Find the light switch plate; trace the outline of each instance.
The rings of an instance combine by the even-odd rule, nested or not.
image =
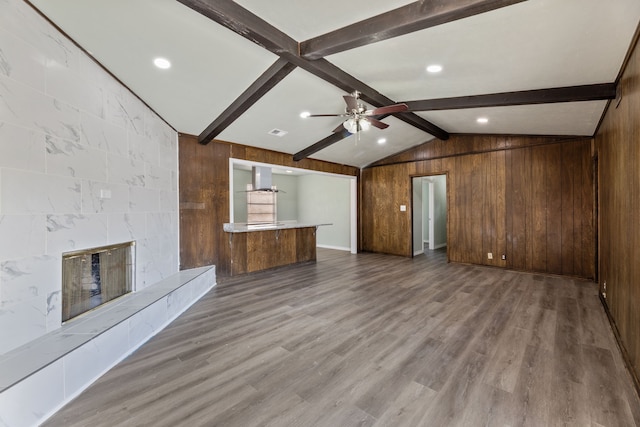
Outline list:
[[[400,205],[400,211],[404,212],[404,211],[408,210],[407,209],[406,205]]]

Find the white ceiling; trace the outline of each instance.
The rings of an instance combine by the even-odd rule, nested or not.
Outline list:
[[[497,10],[331,55],[326,59],[394,101],[403,101],[615,82],[640,18],[640,2],[636,0],[605,2],[598,0],[530,0]],[[179,132],[198,135],[279,57],[173,0],[32,0],[33,4],[137,94]],[[339,113],[344,111],[343,91],[298,67],[216,138],[293,154],[330,135],[341,118],[299,118],[300,112]],[[488,133],[552,135],[593,135],[607,101],[581,102],[422,112],[416,114],[451,133]],[[370,0],[365,3],[328,0],[320,2],[237,0],[239,4],[299,42],[413,2],[409,1]],[[391,116],[383,120],[391,126],[383,131],[374,128],[338,142],[310,157],[360,167],[434,138],[430,135]],[[158,70],[151,61],[159,55],[170,59],[173,65],[169,70]],[[436,76],[425,72],[426,65],[440,63],[445,69]],[[267,134],[274,127],[288,132],[283,138]],[[475,121],[481,115],[490,120],[482,126]],[[385,144],[377,144],[380,137],[386,137]]]

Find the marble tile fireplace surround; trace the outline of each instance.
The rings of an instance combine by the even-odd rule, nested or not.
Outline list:
[[[0,0],[0,164],[0,426],[36,426],[120,360],[150,338],[215,284],[215,267],[179,272],[178,134],[174,129],[69,38],[50,23],[26,0]],[[136,249],[131,291],[109,302],[62,323],[62,255],[87,248],[101,248],[134,241]],[[109,263],[93,255],[87,257],[98,261],[84,290],[90,295],[105,283],[100,270]],[[94,281],[99,273],[101,282]]]

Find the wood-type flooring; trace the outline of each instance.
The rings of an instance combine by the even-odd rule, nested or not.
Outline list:
[[[595,283],[576,279],[506,271],[496,268],[447,263],[444,251],[408,258],[366,253],[356,254],[319,248],[317,262],[219,280],[218,286],[158,335],[117,366],[46,422],[45,426],[552,426],[640,426],[640,405],[597,294]]]

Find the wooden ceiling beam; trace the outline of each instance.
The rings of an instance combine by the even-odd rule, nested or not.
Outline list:
[[[292,71],[297,67],[285,59],[280,58],[271,66],[248,88],[219,116],[199,135],[198,142],[203,145],[206,145],[230,125],[253,105]]]
[[[424,111],[447,110],[477,108],[555,103],[589,101],[614,99],[616,95],[616,83],[586,85],[512,92],[468,96],[410,101],[404,101],[408,106],[410,111]]]
[[[312,61],[299,56],[298,43],[287,35],[233,1],[229,0],[177,0],[181,3],[275,54],[281,58],[350,93],[354,90],[361,92],[361,99],[375,107],[379,107],[396,103],[386,97],[367,85],[334,65],[323,59]],[[401,113],[394,116],[440,139],[448,140],[449,134],[444,130],[413,113]],[[221,117],[215,120],[207,129],[214,128],[214,123],[237,118],[230,114],[228,118]],[[207,136],[202,134],[211,133],[206,131],[201,134],[203,143]],[[232,109],[233,105],[226,110]]]
[[[298,152],[293,155],[293,161],[299,161],[339,141],[348,137],[352,134],[345,129],[338,133],[333,133],[327,137],[302,150]]]
[[[527,0],[433,0],[427,1],[421,0],[398,8],[305,41],[300,43],[300,55],[307,59],[313,60],[354,48],[443,24],[519,3]]]

